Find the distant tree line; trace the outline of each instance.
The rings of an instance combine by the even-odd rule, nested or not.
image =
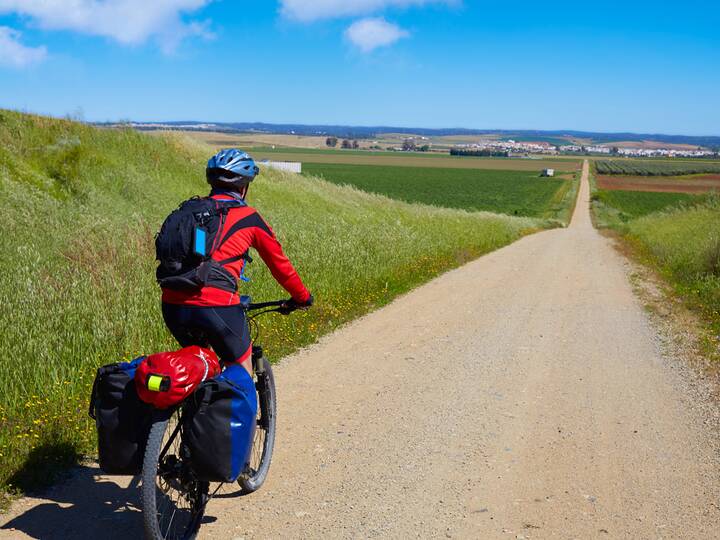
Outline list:
[[[358,149],[359,147],[359,142],[355,139],[352,140],[344,139],[341,144],[342,149]]]
[[[340,144],[341,148],[346,149],[359,149],[359,142],[355,139],[343,139]],[[326,138],[326,146],[334,148],[338,146],[338,138],[333,136]]]
[[[426,152],[430,150],[430,144],[417,145],[413,139],[405,139],[402,146],[402,151],[413,151]]]
[[[451,148],[450,155],[457,156],[487,157],[509,157],[509,152],[505,151],[489,149],[467,149]]]

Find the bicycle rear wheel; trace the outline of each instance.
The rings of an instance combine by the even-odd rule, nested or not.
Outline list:
[[[141,498],[146,538],[150,540],[187,540],[195,537],[200,526],[207,502],[208,483],[197,480],[188,463],[183,457],[180,430],[180,411],[159,413],[150,430],[144,457],[142,476]]]
[[[269,470],[274,446],[276,426],[276,391],[274,378],[271,366],[268,360],[263,357],[259,361],[254,375],[258,400],[257,424],[250,456],[250,462],[248,467],[237,480],[243,494],[247,494],[258,490],[266,480]]]

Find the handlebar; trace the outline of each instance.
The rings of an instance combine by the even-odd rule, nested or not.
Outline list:
[[[247,320],[251,330],[252,341],[256,342],[259,335],[259,327],[256,320],[261,315],[273,312],[279,313],[283,315],[287,315],[300,308],[291,300],[281,300],[256,303],[252,303],[251,297],[247,295],[240,296],[240,304],[246,312],[256,311],[258,312],[247,316]]]
[[[250,303],[244,304],[241,298],[241,302],[247,311],[252,311],[267,308],[276,307],[280,307],[284,306],[287,302],[287,300],[271,301],[259,303]]]
[[[291,299],[287,300],[281,300],[256,303],[252,303],[250,296],[244,295],[240,297],[240,304],[246,312],[265,310],[252,316],[254,317],[265,313],[274,312],[278,312],[284,315],[288,315],[299,308]]]

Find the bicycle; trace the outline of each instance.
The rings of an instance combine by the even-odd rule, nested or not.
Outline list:
[[[210,483],[199,480],[193,472],[187,450],[183,448],[181,428],[182,403],[173,409],[166,411],[155,411],[146,446],[142,468],[141,503],[146,537],[150,540],[191,539],[195,537],[200,527],[208,503],[224,484],[220,484],[210,494]],[[236,481],[241,495],[252,493],[262,486],[268,475],[274,446],[276,423],[276,391],[272,369],[260,345],[253,345],[252,352],[253,375],[258,399],[258,408],[255,431],[249,465]],[[252,304],[249,296],[242,296],[241,304],[247,313],[258,311],[247,318],[254,344],[259,336],[259,328],[255,319],[261,315],[272,312],[287,314],[296,309],[285,300]]]

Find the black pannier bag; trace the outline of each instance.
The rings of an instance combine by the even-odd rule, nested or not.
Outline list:
[[[146,359],[142,357],[129,362],[109,364],[98,369],[92,391],[89,414],[96,421],[99,461],[100,468],[107,474],[124,475],[135,475],[141,472],[145,448],[152,420],[152,407],[141,401],[137,395],[133,379],[137,366]]]
[[[239,200],[219,201],[209,198],[194,197],[184,202],[167,217],[155,239],[156,257],[160,263],[156,272],[157,281],[161,287],[176,290],[193,290],[209,285],[233,292],[237,291],[237,282],[231,273],[223,266],[231,261],[214,261],[210,257],[224,239],[218,237],[218,232],[222,230],[228,211],[232,208],[245,206],[244,202]]]
[[[221,374],[200,384],[192,396],[184,404],[182,423],[183,442],[189,453],[191,466],[200,480],[216,482],[234,482],[247,466],[255,429],[257,406],[257,397],[253,379],[241,365],[235,364],[230,366]]]

